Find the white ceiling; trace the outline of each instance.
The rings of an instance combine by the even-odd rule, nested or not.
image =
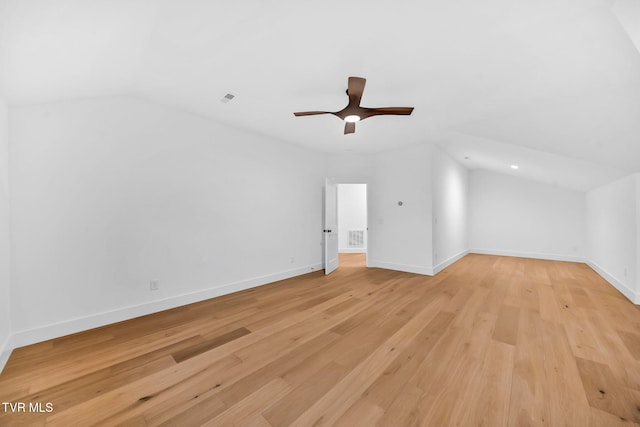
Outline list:
[[[508,172],[510,163],[520,162],[519,175],[577,189],[588,189],[630,172],[640,172],[640,55],[631,38],[640,30],[640,8],[634,6],[638,0],[470,0],[432,1],[324,0],[320,2],[281,0],[0,0],[0,86],[9,105],[38,103],[95,96],[132,95],[164,103],[252,131],[327,152],[372,152],[425,142],[436,142],[469,167]],[[367,77],[363,106],[415,106],[413,116],[375,117],[357,124],[355,135],[343,135],[343,123],[331,115],[295,118],[293,111],[318,110],[338,111],[345,106],[347,76]],[[227,104],[219,102],[228,91],[237,97]]]

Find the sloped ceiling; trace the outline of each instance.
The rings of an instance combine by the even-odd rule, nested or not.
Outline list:
[[[131,95],[167,104],[259,133],[326,152],[373,152],[425,142],[436,142],[469,167],[501,171],[519,160],[519,175],[585,190],[640,169],[640,55],[618,15],[630,9],[606,0],[474,0],[385,2],[374,0],[305,2],[289,0],[231,1],[227,0],[0,0],[0,85],[10,106],[98,96]],[[335,116],[294,117],[292,111],[341,109],[347,103],[345,92],[348,75],[368,78],[363,100],[365,106],[415,106],[411,117],[375,117],[357,124],[356,134],[343,136],[343,125]],[[237,96],[227,104],[219,101],[227,92]]]

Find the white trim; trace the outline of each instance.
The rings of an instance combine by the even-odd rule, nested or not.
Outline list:
[[[375,260],[368,260],[367,265],[369,267],[380,268],[410,273],[420,274],[424,275],[433,276],[434,274],[432,267],[419,266],[399,264]]]
[[[338,252],[341,253],[365,253],[367,252],[366,249],[362,248],[340,248]]]
[[[9,333],[4,342],[0,346],[0,374],[5,366],[12,352],[15,347],[13,334]]]
[[[469,254],[469,250],[464,250],[457,254],[453,256],[452,256],[433,267],[434,276],[436,274],[437,274],[445,268],[454,263],[468,254]]]
[[[320,270],[322,269],[322,264],[314,264],[295,269],[258,277],[190,293],[170,297],[163,299],[121,308],[114,310],[71,319],[31,329],[14,332],[13,337],[14,348],[24,346],[110,324],[197,302],[263,285]]]
[[[631,289],[621,281],[604,269],[591,260],[587,260],[586,264],[591,268],[610,284],[614,287],[620,292],[634,304],[640,304],[640,295]]]
[[[468,251],[469,253],[491,255],[515,257],[526,258],[541,259],[559,261],[577,262],[584,263],[588,260],[581,256],[566,255],[554,254],[514,251],[473,248]]]

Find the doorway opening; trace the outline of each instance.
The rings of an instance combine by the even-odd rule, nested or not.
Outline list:
[[[360,184],[346,183],[337,185],[338,241],[339,265],[345,267],[366,267],[367,245],[368,241],[367,210],[367,184]]]

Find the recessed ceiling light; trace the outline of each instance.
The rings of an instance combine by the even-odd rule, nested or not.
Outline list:
[[[514,164],[510,166],[512,170],[513,169],[515,170],[519,169],[519,166]]]
[[[350,115],[348,116],[347,116],[343,119],[347,122],[354,123],[360,121],[360,116],[356,115]]]

